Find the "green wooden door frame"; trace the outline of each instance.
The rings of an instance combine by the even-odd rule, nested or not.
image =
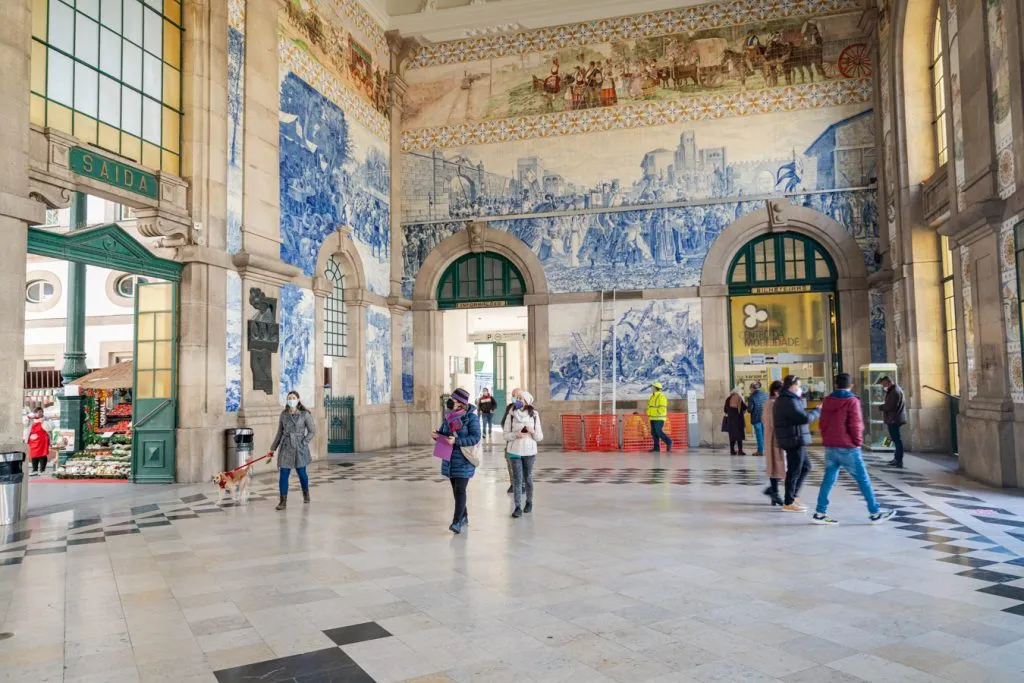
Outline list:
[[[439,309],[447,309],[484,307],[522,306],[524,302],[525,280],[514,264],[502,255],[491,252],[468,254],[459,258],[446,269],[439,282],[436,293]]]
[[[63,234],[37,228],[28,228],[28,253],[60,260],[72,261],[136,275],[148,276],[171,282],[180,282],[183,268],[182,264],[155,256],[117,224],[110,224]]]
[[[133,370],[133,413],[132,464],[131,481],[137,483],[173,483],[176,479],[176,452],[179,286],[177,282],[138,283],[135,294]],[[171,289],[164,302],[155,303],[156,297],[149,297],[147,293],[165,291]],[[161,360],[160,349],[167,350],[167,360]],[[166,391],[160,391],[161,378],[166,380]],[[144,304],[143,297],[154,300]]]
[[[804,291],[835,292],[837,273],[833,260],[827,251],[814,239],[795,232],[780,232],[765,235],[750,241],[733,258],[728,271],[728,281],[730,295],[746,295],[764,293],[783,293],[790,288],[793,293]],[[803,256],[787,259],[786,246],[792,246],[794,254],[798,246],[803,250]],[[758,291],[766,289],[781,290],[768,292]]]

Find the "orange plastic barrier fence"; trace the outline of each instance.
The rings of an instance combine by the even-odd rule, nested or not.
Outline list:
[[[651,436],[648,418],[644,415],[638,414],[627,414],[622,416],[623,423],[622,440],[622,452],[645,452],[653,449],[653,440]]]
[[[615,451],[619,449],[618,432],[618,415],[583,415],[584,427],[584,452],[600,452]]]
[[[562,432],[563,450],[568,451],[584,451],[583,428],[583,418],[579,415],[561,415],[562,427]]]
[[[653,448],[653,441],[650,431],[650,423],[645,415],[627,414],[622,416],[623,423],[622,442],[622,452],[647,452]],[[665,428],[665,433],[673,442],[673,450],[685,450],[688,446],[688,428],[687,415],[680,413],[670,413],[667,417]]]

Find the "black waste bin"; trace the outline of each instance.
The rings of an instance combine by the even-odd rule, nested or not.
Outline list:
[[[252,458],[254,446],[253,440],[254,434],[253,430],[248,428],[227,429],[225,471],[230,471],[244,464]]]
[[[25,452],[5,452],[0,454],[0,525],[9,525],[17,523],[25,517],[27,506],[27,491],[25,475],[23,471],[23,465],[26,459]]]

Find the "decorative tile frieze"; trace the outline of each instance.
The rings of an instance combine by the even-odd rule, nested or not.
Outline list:
[[[245,24],[246,0],[228,0],[228,13],[229,27],[234,29],[244,34],[245,30]]]
[[[791,0],[785,3],[778,0],[734,0],[645,14],[598,20],[525,31],[510,35],[497,35],[441,42],[423,46],[408,65],[411,69],[520,55],[533,52],[554,50],[577,46],[708,30],[764,21],[863,10],[862,0]]]
[[[804,110],[870,102],[872,98],[871,79],[849,79],[840,81],[826,81],[743,92],[718,94],[671,101],[652,101],[624,107],[578,110],[528,117],[463,123],[458,125],[406,130],[401,134],[403,151],[427,151],[435,149],[582,134],[589,132],[639,128],[713,119]]]
[[[283,34],[279,34],[279,59],[281,66],[281,80],[290,72],[310,85],[366,128],[371,133],[386,142],[390,140],[390,124],[385,116],[376,111],[365,98],[354,90]]]

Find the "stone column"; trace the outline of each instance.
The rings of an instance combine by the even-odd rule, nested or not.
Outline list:
[[[183,106],[186,113],[183,130],[183,174],[189,178],[187,205],[193,227],[185,244],[176,248],[175,258],[184,264],[180,289],[178,372],[178,419],[176,459],[176,480],[183,483],[208,481],[211,475],[224,469],[225,429],[234,425],[234,416],[225,414],[226,358],[226,270],[234,267],[224,250],[226,241],[227,91],[227,9],[225,4],[189,2],[184,5],[189,29],[183,36]]]
[[[0,449],[7,451],[23,451],[22,407],[24,403],[24,382],[25,258],[27,247],[27,226],[45,222],[45,208],[29,199],[29,114],[31,26],[31,0],[8,0],[0,11],[4,28],[0,35],[0,89],[4,94],[2,106],[3,124],[0,128],[0,224],[0,232],[3,236],[3,247],[0,251],[0,281],[4,295],[0,297],[0,348],[3,352],[0,356]]]
[[[408,407],[403,397],[402,377],[403,373],[402,344],[402,336],[406,314],[409,309],[409,302],[402,300],[398,297],[391,297],[388,301],[388,307],[391,313],[392,361],[391,447],[395,448],[408,445]]]
[[[445,386],[445,369],[447,360],[444,356],[443,313],[436,308],[436,301],[421,301],[413,304],[415,349],[414,358],[414,407],[409,419],[410,444],[428,444],[430,432],[436,429],[441,417],[439,399]]]
[[[715,423],[720,421],[722,403],[731,391],[730,382],[731,371],[730,362],[729,318],[730,311],[728,286],[724,285],[700,286],[701,309],[704,350],[705,397],[699,403],[699,422],[700,446],[727,446],[727,438]]]

